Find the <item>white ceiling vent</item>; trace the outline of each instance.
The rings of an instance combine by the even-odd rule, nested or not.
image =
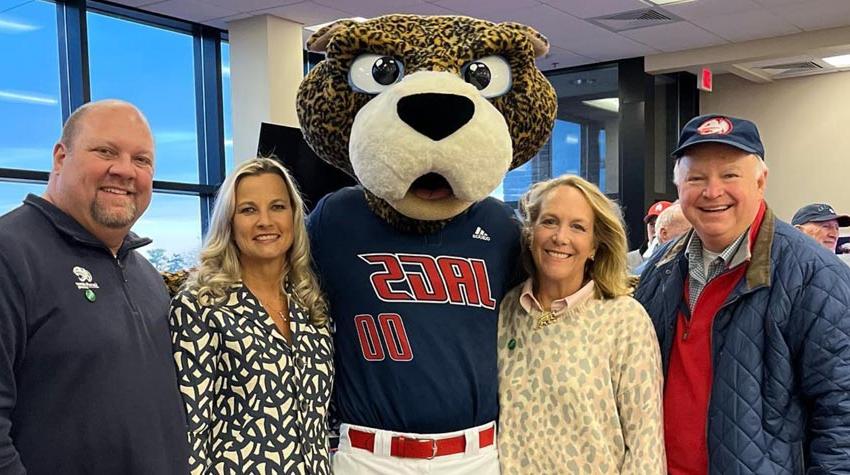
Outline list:
[[[682,20],[672,14],[655,9],[649,8],[624,12],[598,17],[588,19],[586,20],[610,31],[617,32],[677,22]]]
[[[822,66],[812,61],[807,61],[803,62],[798,62],[774,64],[760,66],[759,69],[775,71],[784,71],[805,72],[813,70],[823,69]]]
[[[816,59],[797,60],[790,60],[786,59],[770,62],[763,62],[753,65],[754,68],[762,71],[775,79],[780,79],[790,77],[807,76],[831,71],[835,69],[826,64]]]
[[[774,58],[747,63],[734,64],[731,72],[738,74],[735,70],[745,73],[741,77],[757,82],[767,82],[774,80],[822,74],[840,70],[825,61],[821,58],[808,54],[779,58]]]

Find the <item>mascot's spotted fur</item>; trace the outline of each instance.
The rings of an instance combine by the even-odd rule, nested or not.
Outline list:
[[[300,87],[297,99],[299,119],[306,139],[320,157],[357,178],[370,194],[371,208],[393,224],[428,228],[422,221],[440,224],[495,190],[507,171],[529,161],[549,137],[556,110],[556,96],[550,84],[534,64],[534,58],[548,52],[548,40],[531,28],[513,23],[496,24],[470,18],[391,15],[360,23],[343,19],[316,32],[307,43],[310,50],[326,52],[327,58],[313,69]]]
[[[497,412],[496,333],[498,302],[518,279],[519,225],[510,207],[488,195],[499,185],[508,170],[527,162],[547,140],[555,118],[556,98],[553,88],[533,62],[549,48],[546,39],[529,27],[511,23],[496,24],[471,18],[392,15],[361,22],[341,20],[320,30],[308,40],[308,48],[328,55],[304,79],[297,96],[298,116],[306,140],[321,158],[355,177],[361,185],[332,193],[319,202],[307,221],[315,264],[328,300],[335,331],[335,406],[342,425],[339,451],[334,458],[335,473],[402,473],[401,466],[431,473],[499,473],[492,431]],[[460,441],[448,434],[466,430]],[[414,439],[398,439],[399,434],[416,434]],[[467,452],[462,459],[441,456]]]

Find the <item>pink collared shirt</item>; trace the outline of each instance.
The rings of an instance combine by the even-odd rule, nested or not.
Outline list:
[[[568,296],[553,301],[550,309],[552,313],[557,314],[562,312],[569,308],[572,308],[584,302],[593,296],[594,286],[594,281],[591,280],[574,293]],[[522,307],[528,314],[533,311],[541,312],[545,311],[535,297],[533,293],[533,288],[532,279],[528,278],[525,282],[519,300]]]

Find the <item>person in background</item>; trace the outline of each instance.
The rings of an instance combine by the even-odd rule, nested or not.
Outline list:
[[[628,252],[627,257],[627,264],[630,273],[634,273],[636,268],[653,254],[658,245],[656,229],[656,224],[658,216],[672,204],[668,201],[658,201],[649,207],[644,218],[644,222],[646,226],[646,241],[638,249]]]
[[[674,178],[683,212],[695,230],[650,258],[635,295],[652,318],[660,345],[665,376],[664,425],[669,474],[673,475],[752,473],[850,473],[850,270],[823,247],[776,218],[764,201],[768,173],[757,125],[747,120],[720,115],[704,115],[690,120],[682,130],[675,154]]]
[[[0,473],[5,475],[102,474],[186,474],[188,452],[184,414],[172,360],[168,327],[168,295],[158,272],[137,250],[152,242],[129,231],[151,202],[155,159],[154,142],[148,122],[137,108],[123,101],[105,100],[85,104],[70,115],[53,150],[53,163],[44,197],[27,195],[23,205],[0,218]]]
[[[579,177],[567,175],[534,185],[521,201],[523,218],[523,263],[531,277],[508,293],[500,306],[498,349],[500,416],[499,457],[503,474],[554,473],[589,474],[593,473],[664,474],[666,469],[662,429],[661,398],[662,382],[659,349],[650,319],[639,303],[629,296],[626,262],[626,237],[619,208],[594,185]]]
[[[844,227],[850,227],[850,216],[837,214],[830,205],[823,203],[813,203],[805,206],[799,209],[794,215],[792,219],[791,224],[798,229],[812,238],[829,251],[835,253],[839,235],[839,228]]]
[[[327,416],[333,376],[333,350],[325,301],[313,274],[302,200],[288,172],[275,159],[259,158],[242,162],[225,180],[219,192],[198,268],[191,273],[184,287],[172,301],[171,318],[174,358],[186,408],[191,454],[189,462],[193,474],[257,473],[330,474]]]
[[[674,203],[659,215],[656,224],[656,230],[659,246],[661,246],[682,236],[691,230],[692,226],[685,216],[679,203]]]
[[[673,203],[659,215],[656,224],[656,236],[658,243],[656,251],[660,250],[664,245],[687,233],[693,228],[682,212],[681,205],[677,203]],[[645,260],[632,271],[632,275],[639,276],[642,274],[646,267],[648,260]]]

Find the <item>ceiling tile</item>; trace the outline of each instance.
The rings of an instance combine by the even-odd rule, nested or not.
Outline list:
[[[603,0],[587,1],[565,0],[545,0],[545,3],[562,11],[580,18],[589,18],[636,10],[650,8],[650,6],[639,0]]]
[[[145,7],[144,10],[148,10],[147,6],[157,3],[160,3],[164,0],[117,0],[116,3],[127,6],[134,7]],[[2,9],[2,6],[0,6],[0,9]]]
[[[292,4],[300,2],[305,0],[204,0],[205,2],[240,12],[248,12]]]
[[[424,5],[426,5],[425,0],[313,0],[318,4],[328,7],[350,12],[356,16],[368,18],[395,13],[407,13],[406,9]]]
[[[789,5],[774,8],[773,11],[791,23],[805,30],[811,30],[850,25],[850,0],[808,0]]]
[[[202,22],[211,19],[219,18],[240,13],[239,11],[207,3],[203,1],[189,0],[169,0],[145,6],[145,10],[181,19]]]
[[[752,0],[759,4],[766,7],[773,7],[787,5],[800,3],[800,0]]]
[[[550,42],[557,43],[563,43],[570,40],[593,37],[606,31],[596,26],[546,5],[539,5],[534,7],[517,10],[497,16],[498,21],[514,21],[531,26],[549,38]]]
[[[456,15],[459,13],[438,5],[429,3],[423,3],[423,4],[405,8],[404,13],[420,15],[437,15],[441,16],[450,15]]]
[[[667,24],[630,30],[622,32],[622,35],[635,40],[664,52],[671,52],[716,45],[726,43],[727,41],[692,24],[684,21]]]
[[[493,0],[485,5],[479,0],[441,0],[433,4],[449,9],[457,14],[469,16],[490,21],[499,22],[512,18],[514,13],[526,9],[539,7],[541,3],[537,0]]]
[[[538,0],[490,0],[485,3],[480,0],[439,0],[430,3],[472,16],[486,15],[488,10],[515,10],[539,6],[541,2]]]
[[[801,32],[801,29],[767,10],[754,11],[708,17],[691,20],[692,23],[729,41],[740,42],[762,38],[779,36]]]
[[[256,14],[270,14],[308,26],[320,24],[343,18],[350,18],[358,15],[352,12],[344,11],[328,7],[308,1],[298,3],[254,12]]]
[[[225,17],[208,20],[204,22],[204,24],[225,30],[229,30],[229,24],[230,22],[242,19],[249,18],[256,15],[250,13],[241,13],[232,15]]]
[[[595,62],[595,59],[577,54],[571,51],[553,46],[547,55],[536,60],[537,66],[542,70],[558,69],[573,66]]]
[[[678,4],[662,6],[660,8],[687,20],[705,17],[755,10],[762,8],[752,0],[696,0],[696,1]]]

